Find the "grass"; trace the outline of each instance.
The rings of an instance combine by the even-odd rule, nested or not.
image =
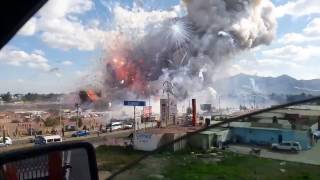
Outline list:
[[[110,171],[112,172],[121,168],[125,165],[136,159],[143,154],[143,152],[130,149],[118,146],[99,146],[96,150],[96,154],[98,166],[98,169],[104,171]]]
[[[202,152],[190,153],[194,150],[186,150],[173,153],[168,151],[157,154],[144,160],[135,167],[123,174],[120,179],[157,179],[153,175],[159,175],[171,180],[190,179],[196,180],[215,179],[228,179],[246,180],[250,179],[265,180],[283,179],[284,180],[305,180],[320,179],[320,167],[311,165],[291,162],[287,162],[283,165],[279,164],[283,161],[262,158],[246,155],[241,155],[229,152],[222,152],[219,158],[221,161],[215,161],[218,157],[200,158],[195,156],[196,153],[204,153]],[[99,166],[99,170],[113,171],[118,169],[142,155],[144,152],[127,149],[120,147],[101,146],[97,148],[97,158]],[[284,168],[285,172],[279,170]]]
[[[280,165],[281,161],[274,160],[245,155],[241,155],[223,152],[223,157],[221,162],[212,163],[205,158],[199,158],[186,154],[179,154],[171,157],[169,166],[167,166],[163,172],[163,175],[172,179],[209,179],[236,179],[240,180],[255,179],[263,180],[276,179],[300,180],[305,179],[320,179],[320,167],[311,165],[289,162],[284,165]],[[279,170],[284,168],[285,172]]]

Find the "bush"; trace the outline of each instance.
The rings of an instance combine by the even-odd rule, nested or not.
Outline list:
[[[78,127],[82,127],[83,123],[82,119],[80,118],[78,122]]]
[[[47,127],[52,127],[58,125],[60,121],[59,122],[59,117],[49,117],[44,121],[44,125]]]
[[[75,122],[79,120],[81,120],[81,118],[76,116],[74,116],[70,118],[70,121]]]

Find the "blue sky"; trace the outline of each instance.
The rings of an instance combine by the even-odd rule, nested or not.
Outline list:
[[[9,91],[17,93],[34,92],[70,92],[81,86],[88,73],[92,72],[97,65],[99,60],[103,55],[103,46],[109,37],[107,32],[115,28],[114,17],[114,6],[120,6],[127,9],[132,9],[136,4],[143,6],[146,12],[172,11],[173,7],[180,4],[180,0],[134,0],[118,0],[96,0],[92,1],[86,0],[56,0],[50,2],[33,17],[19,32],[0,52],[0,93]],[[273,0],[278,23],[277,36],[271,45],[259,47],[231,59],[230,74],[245,73],[266,76],[275,76],[286,74],[299,79],[307,79],[320,78],[320,70],[318,72],[320,52],[320,17],[318,11],[320,7],[320,0]]]

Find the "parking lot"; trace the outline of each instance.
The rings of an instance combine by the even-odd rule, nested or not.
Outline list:
[[[280,152],[271,151],[270,149],[265,148],[261,148],[260,158],[261,157],[282,160],[295,162],[308,163],[306,164],[320,165],[320,143],[317,143],[309,150],[302,151],[298,153]],[[233,152],[244,154],[249,154],[250,150],[251,150],[252,146],[240,145],[229,145],[229,150]]]

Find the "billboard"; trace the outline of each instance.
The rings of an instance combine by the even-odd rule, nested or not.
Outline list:
[[[201,110],[204,111],[211,111],[212,107],[211,104],[201,104],[200,107]]]
[[[146,102],[144,101],[126,101],[125,99],[124,104],[124,106],[145,106],[146,104]]]
[[[143,108],[143,117],[147,118],[151,116],[152,112],[152,106],[146,106],[144,107]]]

